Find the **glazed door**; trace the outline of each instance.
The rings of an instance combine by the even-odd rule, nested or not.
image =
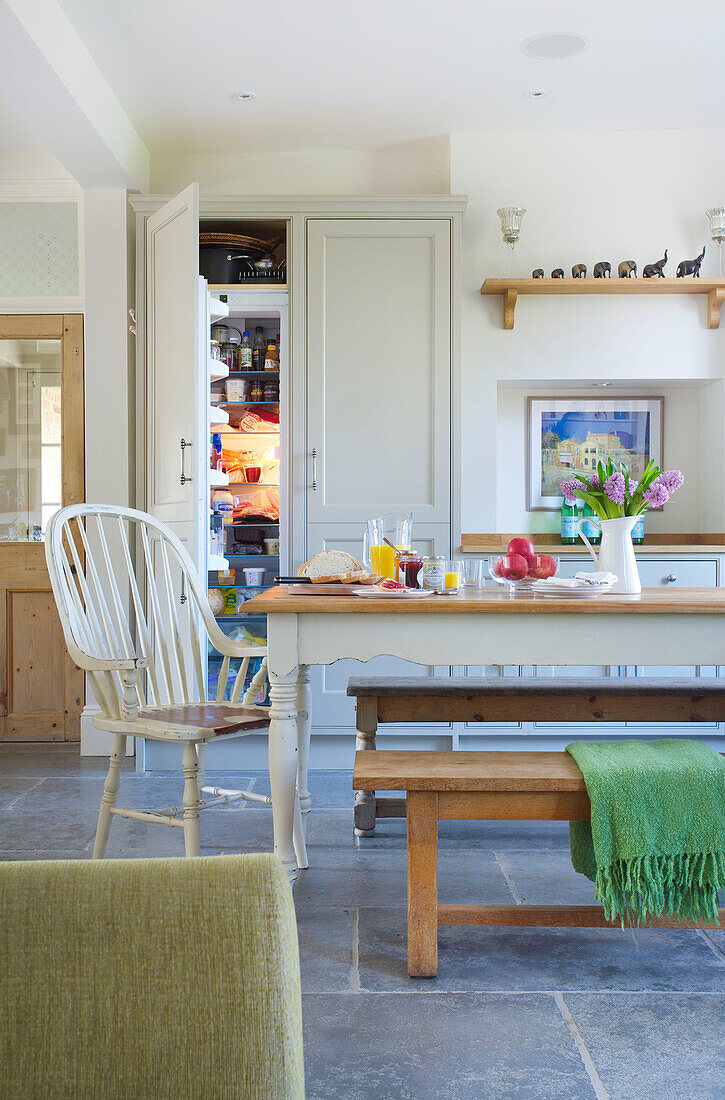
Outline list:
[[[84,437],[83,320],[81,316],[0,316],[0,643],[0,740],[25,741],[78,740],[84,699],[84,675],[68,658],[46,568],[43,535],[48,519],[59,507],[84,500]]]
[[[197,557],[194,547],[195,497],[200,489],[197,471],[201,456],[208,448],[198,429],[201,394],[200,366],[201,326],[201,301],[198,270],[198,184],[193,184],[149,217],[146,228],[146,509],[171,527],[187,546],[193,557]]]

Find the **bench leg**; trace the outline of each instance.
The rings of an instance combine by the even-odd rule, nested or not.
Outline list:
[[[377,698],[362,697],[357,699],[356,712],[356,751],[376,750],[377,716]],[[354,809],[354,836],[373,836],[375,829],[375,791],[356,791]]]
[[[438,948],[438,902],[437,879],[438,844],[438,794],[434,791],[409,791],[407,795],[407,875],[408,897],[408,974],[412,977],[436,977]]]

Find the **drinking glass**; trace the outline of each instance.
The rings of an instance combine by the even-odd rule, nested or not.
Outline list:
[[[464,587],[478,589],[484,587],[483,568],[484,563],[482,559],[478,559],[464,558],[462,564],[462,582]]]
[[[458,594],[461,586],[461,569],[462,563],[459,561],[446,561],[445,565],[444,586],[443,595],[453,595]]]

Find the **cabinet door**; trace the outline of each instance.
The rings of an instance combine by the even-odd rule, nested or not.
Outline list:
[[[387,512],[413,511],[417,523],[450,523],[451,233],[449,220],[330,220],[310,219],[307,233],[307,515],[310,522],[357,522]],[[316,451],[314,489],[312,451]]]
[[[198,415],[201,398],[199,371],[200,325],[200,301],[198,267],[198,184],[193,184],[149,217],[146,227],[146,401],[147,510],[169,525],[188,544],[194,541],[194,494],[199,480],[194,475],[199,464],[199,457],[209,443],[197,435]],[[182,484],[182,454],[186,482]]]
[[[312,702],[311,710],[313,730],[355,730],[354,700],[345,694],[349,678],[364,676],[449,676],[449,667],[421,666],[393,656],[378,656],[366,663],[351,659],[341,660],[331,665],[311,668]],[[313,525],[312,542],[309,546],[310,555],[325,549],[342,549],[359,558],[362,552],[362,527],[357,524],[335,524],[325,527]],[[423,554],[449,554],[449,528],[445,525],[417,525],[414,529],[413,546]],[[422,735],[428,732],[449,730],[449,724],[429,723],[406,727],[397,725],[383,728],[382,732],[410,735]]]

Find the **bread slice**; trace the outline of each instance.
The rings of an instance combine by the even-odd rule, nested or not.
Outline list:
[[[362,571],[361,563],[351,555],[343,551],[335,550],[325,550],[315,555],[299,567],[297,576],[308,576],[317,583],[325,583],[347,579],[348,574]]]

